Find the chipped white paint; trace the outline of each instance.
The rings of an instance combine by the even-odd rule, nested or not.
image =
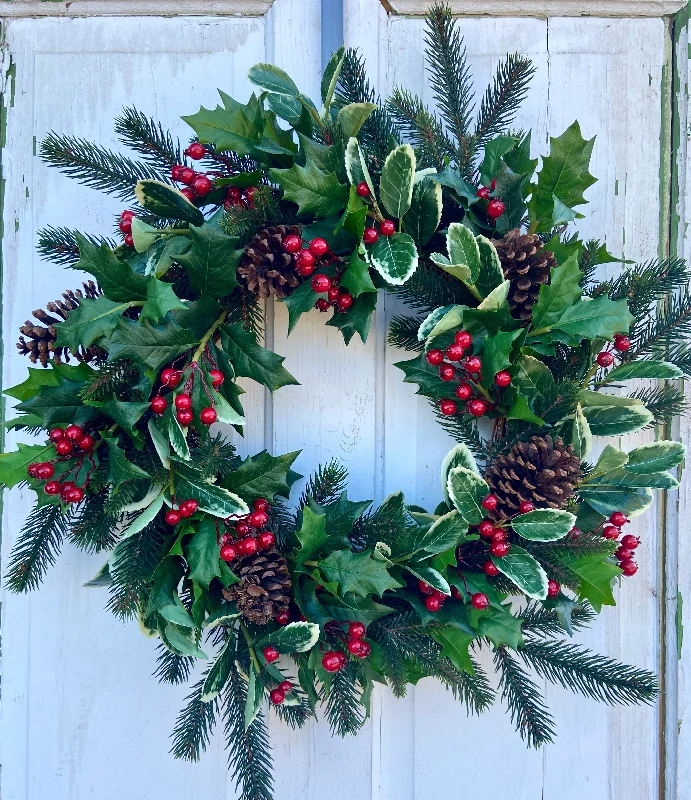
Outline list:
[[[220,17],[10,20],[6,25],[7,47],[16,66],[16,87],[4,155],[4,386],[22,381],[27,362],[13,353],[16,329],[31,310],[58,296],[77,276],[45,265],[34,253],[37,228],[58,223],[91,231],[108,231],[120,203],[72,183],[33,157],[33,142],[53,128],[118,147],[110,122],[124,104],[133,104],[187,136],[179,116],[216,101],[215,85],[240,98],[249,95],[246,68],[257,60],[274,61],[288,70],[305,93],[318,97],[320,12],[318,0],[277,0],[264,16],[251,19]],[[39,594],[17,597],[3,592],[2,693],[0,743],[3,800],[164,800],[236,797],[219,737],[198,766],[177,762],[168,754],[168,735],[186,690],[160,686],[150,675],[154,665],[152,645],[131,625],[119,625],[104,608],[106,593],[81,587],[101,563],[68,546]],[[648,800],[658,796],[658,709],[613,710],[550,687],[546,691],[559,728],[558,743],[540,752],[526,750],[499,706],[480,719],[469,719],[440,687],[425,680],[402,701],[376,690],[372,718],[358,739],[333,740],[322,723],[296,733],[270,718],[276,756],[277,800],[446,800],[457,792],[479,796],[509,795],[519,800]],[[609,248],[632,258],[648,258],[657,252],[662,70],[666,47],[663,20],[570,19],[462,20],[470,61],[479,89],[487,83],[500,56],[517,50],[534,58],[538,72],[517,124],[534,129],[536,151],[545,150],[547,132],[559,133],[578,116],[586,136],[598,135],[592,170],[601,180],[590,190],[583,235],[607,237]],[[392,363],[406,356],[385,345],[386,320],[403,310],[389,298],[381,304],[368,343],[343,346],[339,333],[312,312],[289,339],[284,306],[269,310],[268,343],[287,357],[286,365],[302,385],[282,388],[273,398],[252,384],[244,400],[249,422],[242,452],[304,450],[296,466],[304,473],[333,455],[351,468],[351,496],[378,500],[397,487],[425,506],[436,505],[438,463],[451,443]],[[657,670],[659,650],[657,537],[653,513],[638,526],[643,538],[640,572],[584,641],[610,655]],[[401,83],[431,99],[424,77],[423,22],[387,14],[377,0],[346,0],[345,36],[367,56],[371,80],[382,94]],[[4,505],[2,554],[4,563],[30,505],[30,497],[13,491]],[[176,8],[204,7],[219,14],[248,3],[180,0]],[[167,3],[116,0],[108,8],[164,7]],[[680,775],[680,798],[688,800],[689,775]],[[69,10],[93,6],[96,0],[75,0]],[[253,15],[270,3],[250,0]]]

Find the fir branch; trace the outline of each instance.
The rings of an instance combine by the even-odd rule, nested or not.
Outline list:
[[[600,283],[591,290],[590,294],[595,297],[605,293],[613,300],[626,299],[632,314],[638,319],[647,317],[651,305],[681,289],[685,289],[691,279],[691,274],[684,259],[658,259],[628,267],[614,279]]]
[[[272,706],[272,710],[281,721],[289,726],[294,730],[302,728],[311,719],[315,718],[315,714],[303,692],[300,691],[296,682],[291,693],[299,698],[300,702],[296,705],[288,705],[284,704]]]
[[[200,680],[193,686],[192,690],[185,699],[186,705],[178,715],[173,731],[171,752],[175,758],[191,761],[198,761],[210,742],[210,738],[219,708],[217,698],[209,702],[203,702],[201,698],[205,679],[211,667],[209,666],[204,672]],[[156,674],[160,675],[160,665]]]
[[[424,342],[420,342],[417,335],[420,326],[425,318],[423,317],[411,317],[402,315],[391,318],[387,340],[389,345],[411,352],[422,352],[424,348]]]
[[[117,399],[130,401],[144,399],[140,396],[133,396],[132,390],[141,378],[139,370],[129,360],[108,361],[99,365],[98,372],[80,392],[80,397],[86,401],[108,401],[114,394]]]
[[[453,141],[448,137],[440,120],[426,108],[420,99],[405,89],[396,88],[386,103],[387,109],[404,135],[410,140],[417,153],[419,168],[432,167],[442,170],[450,158],[456,160],[456,147]]]
[[[535,684],[506,647],[502,645],[494,649],[494,662],[500,674],[501,697],[507,703],[511,719],[519,733],[529,746],[537,747],[553,741],[555,733],[554,724],[544,703],[544,699]]]
[[[475,307],[477,303],[465,286],[458,280],[442,270],[426,259],[422,259],[417,269],[405,284],[400,286],[386,285],[387,292],[399,298],[415,311],[426,315],[441,306],[454,304]]]
[[[441,414],[437,400],[429,400],[440,425],[455,441],[466,444],[473,454],[478,458],[484,461],[487,456],[487,449],[488,445],[487,441],[482,438],[474,421],[465,420],[462,416],[456,415],[447,417]]]
[[[186,683],[189,679],[190,675],[195,663],[195,659],[190,656],[177,654],[170,650],[162,641],[157,646],[157,664],[156,669],[153,674],[161,683],[169,683],[175,685]]]
[[[212,436],[202,440],[190,452],[190,465],[199,470],[204,479],[208,480],[218,476],[220,480],[239,467],[241,462],[234,444],[226,439],[221,433],[217,433]]]
[[[377,509],[360,516],[354,523],[350,536],[351,547],[357,551],[361,551],[373,549],[378,541],[391,545],[412,525],[414,525],[403,504],[390,503],[378,507]]]
[[[354,735],[362,728],[366,718],[366,713],[361,701],[361,696],[356,687],[356,683],[358,675],[358,666],[353,660],[349,660],[344,668],[335,673],[326,694],[325,716],[329,722],[332,732],[341,736]]]
[[[529,84],[536,70],[530,59],[515,53],[506,57],[498,66],[493,83],[487,89],[480,106],[474,136],[474,147],[482,146],[496,135],[504,132],[514,121],[516,112],[526,97]]]
[[[575,560],[586,555],[597,555],[604,559],[612,556],[617,548],[617,543],[602,537],[599,532],[581,532],[576,536],[570,536],[559,541],[539,543],[524,541],[525,549],[541,562],[551,576],[558,580],[562,584],[574,589],[580,586],[582,578],[570,569],[568,563],[571,559]],[[563,560],[558,556],[567,556],[567,561]]]
[[[37,251],[41,258],[62,266],[71,266],[77,263],[80,257],[77,241],[73,230],[63,227],[48,226],[38,231]],[[107,238],[85,234],[85,238],[95,245],[99,246],[104,243],[112,249],[116,247],[116,241]]]
[[[348,470],[334,458],[325,465],[320,465],[315,473],[310,477],[298,503],[298,508],[303,508],[311,499],[317,504],[322,506],[334,501],[344,491],[348,477]]]
[[[63,514],[60,504],[35,507],[30,513],[11,551],[7,573],[5,577],[7,589],[16,593],[31,591],[38,588],[49,567],[53,566],[60,551],[62,543],[67,533],[73,517],[73,511],[70,506]]]
[[[231,175],[243,172],[247,173],[256,171],[260,168],[255,160],[248,156],[239,156],[235,151],[217,151],[211,143],[204,143],[206,153],[203,159],[197,162],[200,166],[209,171],[218,170],[219,166],[227,173]]]
[[[294,512],[288,505],[286,500],[282,497],[276,496],[273,503],[270,507],[268,512],[269,516],[269,525],[270,529],[275,535],[278,549],[284,552],[290,551],[293,545],[297,546],[298,542],[295,538],[296,524],[296,520]]]
[[[656,316],[648,315],[647,319],[635,324],[630,332],[632,346],[626,355],[626,361],[635,360],[647,355],[663,358],[675,363],[689,375],[689,354],[686,344],[678,340],[687,339],[691,336],[691,292],[685,289],[682,294],[670,297],[664,307],[659,309]]]
[[[547,608],[540,602],[531,600],[518,616],[522,620],[521,633],[537,636],[544,636],[563,635],[564,629],[554,609]],[[578,631],[588,627],[597,616],[590,605],[586,601],[573,607],[571,613],[571,623],[574,631]]]
[[[591,239],[586,241],[583,245],[579,255],[579,268],[582,274],[580,283],[582,287],[587,288],[592,281],[599,265],[598,252],[603,244],[600,240],[595,239]],[[563,242],[566,244],[571,244],[578,240],[577,234],[574,234]]]
[[[631,393],[631,398],[640,400],[653,415],[654,419],[650,427],[668,423],[675,417],[687,414],[691,407],[683,389],[669,384],[645,388],[640,388]]]
[[[83,139],[50,133],[40,144],[40,156],[43,161],[89,187],[100,190],[124,200],[132,200],[135,196],[134,191],[137,181],[147,179],[167,182],[167,178],[146,164],[134,161]]]
[[[252,332],[258,340],[262,336],[264,328],[264,313],[263,308],[259,303],[257,296],[249,292],[244,287],[237,287],[229,297],[223,300],[229,311],[224,324],[242,323],[244,329]],[[185,296],[184,293],[176,292],[180,296]]]
[[[118,539],[118,527],[121,520],[119,516],[112,516],[106,513],[105,509],[110,493],[109,488],[103,488],[98,493],[88,494],[78,508],[68,533],[69,540],[74,544],[87,552],[96,553],[113,548]]]
[[[569,642],[559,641],[531,641],[518,651],[523,661],[534,669],[543,678],[591,698],[611,705],[618,704],[629,705],[641,703],[650,704],[656,699],[660,688],[652,672],[619,663],[612,659],[595,654],[583,647]]]
[[[167,173],[176,165],[184,163],[184,157],[179,140],[174,140],[170,133],[158,123],[133,107],[124,108],[115,121],[115,131],[123,144],[129,147],[138,153],[153,167]]]

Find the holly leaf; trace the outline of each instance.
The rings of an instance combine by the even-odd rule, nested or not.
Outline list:
[[[208,589],[211,582],[214,578],[220,578],[221,574],[216,524],[211,518],[207,517],[201,521],[196,530],[188,540],[185,549],[185,557],[190,567],[189,579],[197,582],[203,587]]]
[[[532,399],[543,397],[551,388],[554,384],[554,379],[550,370],[543,362],[532,356],[523,355],[516,363],[518,370],[513,382],[520,389],[521,393]]]
[[[611,340],[616,333],[627,333],[634,321],[634,317],[630,312],[626,300],[613,301],[604,295],[593,299],[583,299],[565,309],[561,314],[558,320],[551,322],[552,326],[574,337],[592,339],[602,338]],[[565,265],[559,268],[563,269]]]
[[[521,630],[522,620],[505,610],[493,608],[481,616],[478,622],[478,635],[487,637],[496,646],[506,645],[514,649],[519,649],[524,643]]]
[[[349,192],[349,197],[347,206],[341,219],[335,229],[335,233],[341,230],[345,230],[358,243],[361,241],[365,227],[367,215],[367,207],[356,191],[356,187],[351,186]]]
[[[418,255],[413,238],[406,233],[395,233],[391,236],[380,236],[373,246],[370,253],[371,264],[382,277],[391,285],[403,285],[416,270],[418,265]]]
[[[408,144],[403,144],[393,149],[387,156],[382,171],[379,188],[381,201],[385,209],[395,218],[402,218],[411,206],[416,165],[416,159],[412,147]]]
[[[471,674],[475,672],[469,652],[469,647],[475,638],[473,634],[467,633],[458,629],[444,626],[443,628],[430,628],[429,633],[442,647],[441,656],[449,659],[459,671]]]
[[[204,681],[202,687],[201,702],[207,703],[214,699],[224,687],[227,681],[235,659],[235,650],[233,638],[229,638],[219,652]]]
[[[226,94],[218,91],[224,105],[209,110],[202,106],[196,114],[182,117],[195,131],[200,142],[213,144],[217,151],[233,150],[239,155],[263,157],[258,148],[261,139],[263,124],[257,125],[257,117],[262,113],[254,93],[246,105],[242,105]]]
[[[326,515],[323,513],[315,513],[309,506],[305,506],[302,511],[302,523],[300,528],[296,533],[297,538],[301,546],[297,554],[298,563],[303,564],[307,560],[311,559],[326,543],[328,538],[326,531]]]
[[[592,488],[584,486],[579,492],[579,496],[594,510],[603,516],[608,517],[615,511],[621,511],[630,517],[637,516],[648,510],[654,501],[654,494],[648,487],[632,488],[622,487],[616,490],[609,487],[601,487],[593,486]]]
[[[580,403],[577,403],[572,426],[571,444],[573,445],[575,455],[582,460],[586,458],[592,447],[593,442],[591,430]]]
[[[127,458],[124,451],[120,447],[116,438],[112,436],[104,436],[109,452],[109,481],[113,488],[113,493],[116,494],[120,486],[130,481],[150,478],[149,474],[138,466],[130,462]]]
[[[195,470],[178,462],[174,467],[176,494],[187,499],[194,499],[198,501],[200,510],[217,517],[224,518],[231,516],[246,516],[249,512],[249,508],[243,499],[222,487],[207,481]]]
[[[506,413],[506,418],[511,419],[520,420],[540,426],[544,425],[545,421],[534,413],[530,407],[527,398],[522,395],[518,395],[513,405]]]
[[[485,145],[483,162],[480,167],[480,182],[488,188],[497,176],[501,159],[504,156],[515,147],[519,140],[517,138],[504,135],[498,135],[492,139]]]
[[[271,351],[260,346],[252,332],[244,330],[241,322],[221,327],[221,331],[223,348],[229,356],[234,366],[237,376],[249,377],[268,387],[272,392],[283,386],[300,383],[282,366],[284,358]]]
[[[185,569],[180,558],[176,556],[166,556],[160,563],[154,572],[152,578],[152,587],[147,600],[143,617],[146,621],[156,614],[163,616],[167,621],[186,628],[195,628],[194,622],[178,596],[178,586],[184,575]]]
[[[483,298],[487,297],[490,293],[504,282],[504,276],[499,257],[495,247],[491,241],[483,236],[477,236],[476,239],[480,256],[480,269],[475,284],[478,291]]]
[[[32,463],[45,461],[54,457],[55,451],[52,443],[45,445],[28,445],[20,442],[17,446],[18,450],[0,454],[0,483],[10,488],[27,479],[27,467]]]
[[[406,563],[403,568],[413,575],[413,576],[427,584],[436,590],[448,596],[450,595],[450,588],[445,578],[435,569],[425,565],[414,563],[410,564]]]
[[[576,516],[564,510],[546,509],[538,509],[533,511],[515,516],[511,521],[511,525],[516,533],[528,540],[542,542],[561,540],[574,527]]]
[[[612,590],[614,579],[622,574],[621,568],[604,560],[601,554],[590,554],[576,559],[563,553],[557,553],[557,557],[569,570],[577,575],[580,579],[578,590],[579,600],[587,599],[598,614],[603,605],[616,605]]]
[[[622,364],[616,367],[604,376],[600,383],[609,383],[616,381],[635,379],[677,379],[684,376],[684,372],[675,365],[668,362],[656,360],[643,360],[641,361],[634,361]]]
[[[44,368],[36,369],[30,367],[28,370],[28,378],[20,384],[5,390],[2,393],[21,401],[24,401],[36,395],[42,386],[57,386],[60,382],[60,376],[54,368],[42,369]]]
[[[415,358],[405,361],[395,363],[394,366],[402,370],[405,375],[404,382],[419,384],[417,394],[436,399],[447,397],[452,393],[448,382],[442,381],[439,375],[438,369],[429,364],[426,358],[423,354]]]
[[[686,454],[686,448],[681,442],[663,440],[641,446],[629,452],[627,461],[622,465],[626,471],[634,473],[649,473],[672,469],[684,461]]]
[[[452,222],[449,226],[447,233],[447,245],[450,264],[466,266],[469,270],[469,283],[476,284],[481,268],[481,261],[479,247],[475,237],[471,230],[461,223]]]
[[[514,340],[523,333],[522,328],[514,331],[499,331],[493,335],[488,335],[485,339],[484,348],[482,358],[483,369],[485,372],[488,380],[492,380],[497,373],[511,366],[511,354]]]
[[[511,169],[503,158],[499,163],[497,174],[497,180],[494,194],[501,199],[504,204],[504,212],[496,221],[496,231],[504,234],[513,228],[519,228],[527,213],[527,207],[525,201],[526,191],[530,184],[530,174],[518,173]]]
[[[323,173],[314,162],[308,162],[304,167],[296,164],[288,169],[269,169],[269,175],[271,180],[280,185],[284,192],[284,199],[295,203],[298,207],[298,214],[312,214],[318,216],[327,216],[345,207],[348,200],[348,188],[340,183],[335,173]]]
[[[347,346],[357,332],[364,344],[367,339],[371,322],[371,316],[376,306],[377,298],[377,293],[365,292],[356,298],[350,309],[345,312],[335,312],[326,325],[340,329]]]
[[[442,208],[442,190],[441,185],[428,178],[414,183],[410,207],[403,217],[403,224],[405,232],[411,235],[418,248],[422,248],[429,241],[436,231],[441,220]]]
[[[288,335],[292,332],[302,314],[306,313],[313,309],[318,295],[313,291],[310,281],[306,281],[301,284],[287,297],[282,300],[288,310],[289,319],[288,326]]]
[[[276,494],[287,497],[290,490],[287,480],[287,473],[301,451],[297,451],[274,457],[265,450],[260,453],[246,458],[237,469],[227,475],[223,480],[223,487],[240,496],[248,503],[260,498],[266,499],[272,502]]]
[[[135,194],[140,205],[159,217],[185,221],[199,227],[204,221],[203,213],[176,188],[155,180],[139,180],[135,188]]]
[[[79,248],[80,260],[72,268],[87,272],[95,277],[106,298],[114,302],[120,303],[147,299],[148,286],[150,278],[135,273],[127,262],[119,260],[113,251],[104,242],[99,246],[82,236],[79,232],[75,232],[75,237]]]
[[[498,569],[529,597],[543,601],[547,597],[548,581],[546,573],[537,560],[526,551],[513,543],[509,552],[503,557],[490,556],[492,561]]]
[[[259,650],[270,644],[281,653],[305,652],[311,650],[318,641],[320,630],[319,625],[304,621],[291,623],[265,635],[256,641],[255,646]]]
[[[633,432],[653,423],[654,416],[643,404],[627,406],[614,405],[606,406],[588,406],[584,408],[583,412],[593,435],[600,436],[609,436]]]
[[[165,643],[175,652],[180,655],[186,655],[201,659],[207,659],[206,655],[198,646],[196,636],[194,632],[186,627],[171,622],[166,625],[165,632],[162,636]]]
[[[190,331],[180,327],[175,321],[169,321],[162,325],[153,325],[148,321],[140,322],[119,317],[117,325],[110,339],[108,349],[110,361],[129,359],[136,362],[142,362],[155,371],[197,345],[199,341]]]
[[[26,414],[33,414],[41,418],[43,428],[48,428],[55,424],[62,423],[73,423],[77,425],[82,425],[95,417],[98,412],[93,408],[84,404],[81,398],[81,393],[87,383],[81,381],[72,381],[61,378],[57,386],[44,385],[40,387],[37,393],[27,400],[17,404],[16,410]]]
[[[540,288],[537,302],[533,308],[533,325],[535,329],[550,327],[557,321],[565,310],[577,303],[582,294],[580,282],[583,276],[579,267],[577,254],[573,254],[565,263],[558,267],[552,268],[550,284],[543,284]]]
[[[154,323],[164,318],[170,311],[182,309],[186,308],[185,304],[176,296],[172,286],[169,284],[152,278],[148,288],[148,298],[142,309],[139,320],[149,320]]]
[[[441,485],[445,500],[449,504],[451,503],[448,491],[448,474],[451,469],[456,466],[462,466],[480,475],[480,472],[475,459],[468,447],[464,443],[459,443],[450,450],[443,460],[441,466]]]
[[[459,512],[452,511],[439,517],[416,541],[416,552],[423,552],[427,555],[436,555],[447,551],[457,546],[464,540],[469,527]]]
[[[56,326],[57,338],[56,345],[69,348],[73,353],[77,353],[80,346],[87,348],[103,336],[108,337],[115,329],[119,316],[130,307],[130,303],[116,303],[102,295],[94,299],[86,298],[80,299],[78,307],[70,311],[67,319]]]
[[[477,473],[463,466],[455,466],[448,473],[447,485],[449,497],[467,525],[476,525],[480,523],[486,514],[480,502],[490,493],[488,485]]]
[[[349,550],[336,550],[320,562],[319,569],[329,582],[333,582],[339,584],[339,593],[343,595],[349,592],[361,597],[373,594],[381,597],[386,590],[398,588],[402,585],[388,573],[385,561],[373,559],[370,550],[355,554]]]
[[[101,410],[101,412],[117,423],[119,427],[131,434],[135,426],[141,417],[149,410],[150,406],[148,402],[140,403],[130,402],[117,400],[114,395],[109,401],[103,402],[91,401],[90,404]]]
[[[340,129],[343,139],[348,140],[352,137],[356,136],[360,129],[372,112],[376,107],[372,102],[362,102],[360,103],[351,103],[340,108],[337,117],[337,125]]]
[[[326,529],[332,541],[341,541],[343,546],[348,545],[348,537],[356,520],[361,517],[373,501],[352,501],[348,499],[347,492],[342,492],[336,500],[323,507],[326,519]]]
[[[479,201],[476,188],[471,184],[465,181],[457,168],[448,166],[440,173],[436,174],[432,174],[428,177],[433,181],[452,190],[457,196],[463,207],[466,208]]]
[[[348,264],[340,279],[339,285],[350,292],[354,298],[365,292],[372,292],[376,294],[377,290],[370,276],[369,269],[369,265],[361,259],[356,249],[353,253]],[[313,305],[314,302],[310,296],[310,301]]]
[[[221,297],[227,295],[237,286],[236,271],[243,249],[236,249],[237,239],[226,235],[209,225],[190,229],[192,246],[190,252],[177,256],[177,261],[185,267],[192,289],[203,295],[214,297]]]
[[[286,72],[273,64],[265,63],[258,63],[251,67],[247,74],[249,80],[267,91],[290,96],[299,97],[299,90],[294,82]]]

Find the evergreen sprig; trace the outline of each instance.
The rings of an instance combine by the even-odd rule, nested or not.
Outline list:
[[[123,143],[135,151],[156,170],[168,173],[173,166],[184,163],[184,156],[179,140],[173,139],[172,135],[162,125],[133,107],[128,107],[123,109],[120,115],[115,121],[115,131]]]
[[[202,695],[203,685],[210,666],[195,685],[185,699],[186,704],[177,717],[173,731],[171,753],[177,758],[190,761],[197,761],[208,746],[219,709],[218,697],[210,702],[202,702]],[[160,679],[168,680],[167,676],[171,674],[168,668],[162,674],[167,677],[161,677],[161,667],[160,665],[156,673]],[[159,665],[162,659],[159,655]]]
[[[422,352],[424,348],[424,342],[419,342],[417,334],[420,326],[424,320],[424,317],[413,317],[400,315],[391,319],[387,339],[388,343],[392,346],[412,352]]]
[[[455,144],[445,132],[442,122],[426,108],[422,101],[408,90],[396,88],[387,102],[387,109],[402,132],[408,139],[416,151],[420,168],[433,167],[441,171],[449,159],[455,159],[457,151]]]
[[[652,425],[658,425],[668,423],[675,417],[685,415],[689,410],[690,406],[683,388],[668,384],[659,386],[635,389],[630,398],[640,400],[653,415],[654,419]]]
[[[353,660],[349,660],[346,666],[334,674],[331,683],[326,692],[325,716],[330,725],[332,732],[341,736],[354,735],[362,728],[366,718],[366,710],[362,704],[361,695],[357,687],[359,667]]]
[[[80,257],[78,246],[74,231],[65,227],[58,227],[48,226],[38,231],[38,237],[37,250],[41,258],[62,266],[71,266],[77,263]],[[108,238],[86,234],[85,236],[90,242],[99,246],[104,243],[113,250],[116,246],[115,241]]]
[[[536,636],[549,636],[563,634],[564,629],[554,609],[547,608],[543,603],[536,601],[530,601],[526,607],[519,614],[522,621],[521,629],[523,634],[528,634]],[[573,606],[571,613],[571,624],[574,632],[587,628],[595,619],[596,615],[592,608],[586,601]]]
[[[304,507],[311,499],[319,505],[326,505],[335,500],[345,488],[348,477],[348,470],[334,458],[325,465],[320,465],[313,475],[309,479],[299,501],[299,507]]]
[[[153,674],[160,682],[175,685],[185,683],[188,681],[195,663],[195,659],[191,656],[183,655],[173,652],[161,641],[157,646],[157,665]]]
[[[387,287],[387,292],[400,299],[416,312],[427,315],[440,306],[449,305],[466,305],[473,307],[477,305],[477,301],[471,294],[465,285],[434,265],[428,260],[424,259],[410,278],[403,285]]]

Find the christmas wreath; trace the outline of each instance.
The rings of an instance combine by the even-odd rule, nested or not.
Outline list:
[[[654,489],[674,489],[685,448],[675,441],[657,441],[626,452],[610,443],[589,461],[594,436],[613,437],[663,423],[684,410],[683,392],[672,381],[690,374],[688,268],[679,260],[625,263],[616,278],[599,282],[596,267],[615,260],[600,241],[582,241],[568,228],[594,179],[588,169],[594,140],[584,140],[577,122],[555,139],[541,162],[532,158],[530,134],[507,132],[534,71],[529,61],[515,54],[501,63],[473,118],[473,96],[461,37],[447,7],[435,6],[429,14],[425,46],[439,117],[403,88],[382,103],[370,86],[357,51],[335,52],[322,78],[320,110],[279,67],[259,63],[248,72],[258,90],[245,105],[221,92],[221,105],[184,118],[196,135],[185,151],[169,133],[135,109],[125,109],[115,129],[141,160],[125,157],[80,139],[50,133],[41,146],[41,158],[74,178],[134,203],[117,221],[123,242],[51,227],[39,233],[41,255],[94,277],[26,322],[18,346],[37,366],[7,394],[18,402],[10,428],[44,436],[0,457],[0,481],[9,488],[22,483],[36,492],[36,503],[12,551],[6,583],[17,592],[36,588],[65,540],[109,557],[89,586],[109,586],[109,608],[120,618],[134,618],[159,644],[158,678],[175,684],[188,680],[198,659],[206,665],[174,727],[173,755],[195,760],[206,747],[217,715],[224,715],[230,763],[244,798],[270,798],[272,781],[263,700],[288,724],[302,726],[320,703],[337,734],[355,733],[366,719],[374,683],[387,684],[399,697],[422,677],[436,677],[474,713],[486,709],[496,697],[477,654],[489,648],[513,722],[531,745],[549,742],[555,729],[530,672],[607,703],[652,702],[658,689],[654,675],[595,654],[566,639],[614,601],[613,583],[635,574],[638,540],[624,525],[651,506]],[[365,341],[379,291],[399,296],[417,315],[393,318],[389,340],[414,355],[396,365],[431,403],[443,426],[458,442],[441,464],[439,504],[431,513],[394,492],[377,508],[346,496],[346,471],[335,461],[318,468],[295,505],[288,504],[297,453],[239,458],[230,437],[209,429],[216,421],[241,430],[245,422],[238,377],[252,378],[273,392],[296,381],[277,354],[260,346],[264,297],[286,303],[290,329],[315,305],[349,342],[356,333]],[[628,381],[637,377],[658,382],[627,392]]]

